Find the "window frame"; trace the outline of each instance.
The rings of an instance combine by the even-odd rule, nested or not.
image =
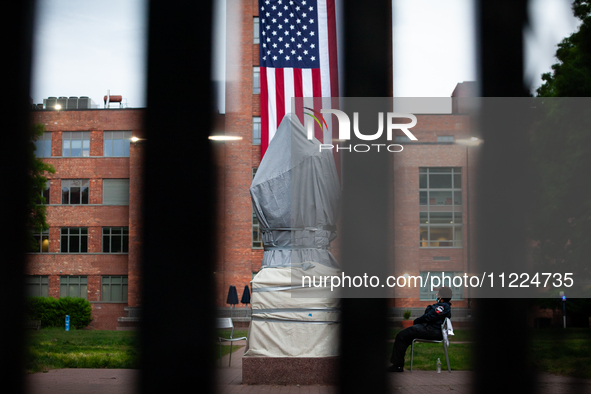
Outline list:
[[[27,297],[49,297],[49,286],[48,275],[25,275],[25,285]],[[39,295],[30,295],[29,293],[31,288],[30,285],[36,285],[39,284]],[[37,283],[32,279],[37,279],[39,283]]]
[[[43,230],[40,232],[36,229],[34,229],[32,233],[33,238],[35,238],[38,242],[39,250],[30,252],[31,253],[49,253],[49,242],[50,244],[49,235],[49,229],[45,230]],[[47,251],[43,251],[43,242],[45,238],[47,241]]]
[[[114,227],[110,226],[111,227],[102,227],[101,236],[102,234],[102,253],[111,254],[129,254],[129,226]],[[119,236],[121,239],[121,252],[112,252],[112,238]],[[105,252],[105,239],[107,236],[109,240],[108,245],[109,251]],[[121,234],[114,234],[111,232],[115,229],[121,229]],[[105,230],[109,230],[109,234],[105,234]]]
[[[253,117],[252,124],[252,144],[255,145],[261,145],[261,137],[262,133],[261,128],[261,117]],[[253,176],[254,178],[254,174],[253,172]],[[254,132],[257,131],[256,133]]]
[[[103,131],[103,157],[130,157],[130,147],[132,135],[132,131],[114,130],[110,131]],[[114,146],[113,141],[119,141],[120,139],[122,142],[122,155],[114,155]],[[116,133],[122,133],[122,138],[113,138]],[[110,142],[110,154],[107,154],[107,142]]]
[[[253,44],[260,44],[260,21],[259,17],[253,17]]]
[[[73,297],[82,298],[88,300],[88,279],[87,275],[60,275],[59,290],[59,297]],[[70,295],[70,286],[78,286],[78,295]],[[62,290],[65,286],[65,294],[64,296]],[[77,281],[72,282],[73,279],[77,279]],[[83,292],[82,286],[86,289]],[[82,282],[84,279],[84,283]]]
[[[251,235],[251,245],[252,249],[258,250],[263,249],[263,245],[262,234],[260,230],[260,224],[257,217],[254,208],[254,204],[252,207],[252,215],[251,230],[252,228]],[[252,169],[252,178],[254,178],[258,169],[258,167]],[[257,243],[261,246],[255,246],[255,243]],[[255,233],[257,235],[255,238]]]
[[[462,167],[419,167],[419,247],[422,249],[445,248],[463,248],[464,244],[463,209]],[[449,192],[451,196],[451,202],[449,210],[443,209],[436,209],[432,210],[432,208],[441,204],[430,204],[431,193]],[[451,188],[434,188],[430,187],[430,174],[437,175],[449,175],[451,179]],[[440,240],[436,241],[431,239],[431,228],[451,229],[451,240]],[[451,213],[451,223],[432,223],[432,213]],[[426,176],[426,187],[421,187],[421,176]],[[455,182],[456,175],[460,175],[460,187],[456,187]],[[421,194],[426,192],[426,204],[422,204]],[[436,243],[448,242],[452,245],[431,245]],[[456,196],[458,192],[460,197],[460,203],[456,204]],[[426,228],[427,234],[425,239],[421,239]],[[450,172],[444,172],[444,169],[450,169]]]
[[[88,205],[90,198],[90,179],[61,179],[60,189],[61,191],[61,205]],[[78,187],[80,188],[80,198],[79,203],[72,203],[72,193],[71,188]],[[82,186],[71,186],[73,185],[64,186],[64,182],[71,182],[74,181],[80,181]],[[68,202],[64,203],[64,189],[66,186],[68,189]],[[86,202],[84,202],[84,194],[82,188],[87,187],[86,198]],[[87,186],[83,186],[86,181]]]
[[[90,149],[91,131],[79,131],[77,132],[62,132],[62,157],[74,157],[72,158],[81,157],[90,157]],[[74,156],[72,154],[72,141],[81,141],[80,155]],[[66,141],[69,141],[68,154],[66,154]],[[84,141],[88,141],[88,149],[85,149],[84,145]],[[80,134],[80,138],[73,138],[76,134]],[[87,151],[87,154],[84,152]]]
[[[128,303],[128,292],[129,288],[127,275],[102,275],[101,278],[101,302],[107,302]],[[113,286],[121,286],[121,301],[115,301],[111,299]],[[104,286],[108,286],[109,292],[108,290],[109,299],[105,299],[105,293]],[[120,278],[122,282],[118,283],[112,283],[112,278]],[[108,277],[108,283],[105,283],[105,281]],[[127,289],[124,292],[124,286]]]
[[[260,66],[253,66],[253,94],[260,94],[261,92],[260,73]],[[257,77],[258,74],[258,79]],[[257,82],[259,83],[254,83]]]
[[[52,145],[52,132],[44,132],[40,137],[33,141],[35,145],[35,149],[34,153],[36,158],[47,158],[51,157]],[[39,146],[42,146],[41,155],[37,154],[39,150]],[[49,155],[45,154],[49,152]]]
[[[65,254],[79,254],[88,253],[88,242],[89,240],[88,227],[60,227],[60,253]],[[77,236],[79,237],[78,244],[78,251],[71,251],[70,242],[71,238]],[[82,242],[84,237],[87,239],[85,244],[86,250],[82,251],[84,243]],[[71,230],[78,229],[80,233],[76,234],[71,234]],[[67,245],[68,246],[64,247],[64,237],[68,238],[67,239]],[[64,234],[64,230],[67,230],[67,234]],[[65,247],[68,251],[63,251]],[[82,234],[84,230],[87,233]]]

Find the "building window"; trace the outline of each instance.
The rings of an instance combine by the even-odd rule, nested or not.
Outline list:
[[[60,297],[78,297],[82,298],[87,299],[87,276],[60,276]]]
[[[61,180],[62,200],[61,204],[89,204],[89,180]]]
[[[62,139],[63,147],[62,156],[65,157],[90,157],[90,132],[62,132]]]
[[[253,94],[260,94],[260,67],[253,67]]]
[[[44,189],[41,191],[40,195],[39,204],[49,204],[50,202],[50,180],[46,181]]]
[[[36,253],[48,253],[49,251],[49,230],[44,230],[40,232],[38,231],[34,231],[33,234],[34,239],[37,241],[37,245],[33,251],[31,252]]]
[[[101,297],[101,301],[127,302],[128,298],[128,276],[103,276],[102,279]]]
[[[35,157],[51,157],[51,146],[52,132],[44,132],[38,139],[34,141],[35,147]]]
[[[252,211],[252,248],[263,248],[262,238],[262,234],[260,230],[260,225],[253,206]],[[253,180],[257,170],[257,168],[252,168],[252,174]]]
[[[462,217],[462,177],[461,168],[444,167],[436,168],[430,168],[420,167],[419,172],[419,183],[420,247],[462,247],[463,236]]]
[[[103,227],[102,231],[103,239],[103,253],[128,253],[128,247],[129,231],[128,227]]]
[[[70,227],[66,228],[61,228],[61,253],[88,253],[88,229],[84,227],[77,228]]]
[[[420,301],[432,300],[436,300],[436,296],[438,291],[438,287],[431,290],[431,277],[435,276],[441,279],[441,286],[449,286],[452,290],[452,300],[459,300],[463,299],[463,287],[457,287],[453,285],[453,276],[461,276],[465,273],[461,272],[432,271],[431,271],[420,272],[423,286],[420,289]]]
[[[48,288],[49,290],[48,281],[48,276],[43,276],[35,275],[33,276],[26,276],[25,281],[26,295],[32,297],[48,297]]]
[[[129,205],[129,179],[103,179],[103,205]]]
[[[259,39],[259,17],[254,17],[253,20],[253,43],[255,44],[259,44],[260,40]]]
[[[437,142],[454,142],[454,136],[437,136]]]
[[[261,118],[259,117],[253,117],[253,145],[260,145],[261,143]]]
[[[395,142],[410,142],[411,140],[408,136],[404,135],[405,136],[395,136]]]
[[[132,131],[105,131],[103,138],[104,145],[103,156],[108,157],[130,157],[130,144],[132,136]]]

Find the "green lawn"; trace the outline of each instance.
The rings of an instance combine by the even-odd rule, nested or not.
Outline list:
[[[591,329],[585,328],[570,328],[566,329],[537,329],[531,331],[530,354],[530,359],[535,370],[542,372],[547,372],[561,375],[591,379]],[[472,370],[472,352],[474,348],[474,343],[454,343],[454,341],[472,341],[472,330],[454,330],[455,335],[450,338],[450,344],[448,351],[452,370]],[[441,359],[443,372],[446,368],[444,351],[441,344],[420,343],[415,345],[413,369],[426,370],[435,370],[437,357]],[[405,369],[410,369],[410,345],[405,356]],[[389,338],[394,338],[399,330],[389,329]],[[393,343],[388,343],[388,359],[392,351]]]
[[[106,331],[74,330],[67,332],[60,328],[48,328],[37,331],[30,331],[27,339],[26,368],[28,372],[46,371],[50,369],[67,368],[137,368],[139,352],[136,332],[130,331]]]

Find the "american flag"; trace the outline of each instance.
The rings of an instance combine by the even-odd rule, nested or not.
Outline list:
[[[338,97],[338,77],[335,6],[334,0],[259,0],[261,104],[261,158],[262,158],[281,121],[286,113],[295,111],[303,125],[304,123],[302,107],[292,109],[292,98],[297,97],[311,98],[302,100],[306,106],[318,111],[322,108],[330,108],[331,99],[323,103],[321,98]],[[315,136],[322,142],[329,143],[333,140],[329,130],[322,130],[316,125]],[[330,128],[330,116],[326,118]]]

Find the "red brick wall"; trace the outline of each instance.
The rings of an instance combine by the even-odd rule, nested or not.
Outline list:
[[[49,275],[49,296],[59,297],[59,275],[86,275],[88,279],[88,299],[92,302],[100,301],[101,275],[128,275],[129,287],[128,298],[131,306],[140,304],[139,279],[139,267],[141,260],[139,254],[141,224],[138,217],[141,207],[141,154],[136,146],[132,143],[130,158],[103,158],[103,133],[107,130],[131,131],[134,136],[143,137],[143,109],[128,109],[102,110],[54,111],[37,111],[32,113],[32,122],[45,124],[47,132],[52,132],[52,157],[43,160],[56,168],[55,174],[49,174],[51,188],[50,204],[47,208],[47,219],[50,237],[49,254],[28,254],[27,275]],[[61,136],[63,131],[91,131],[91,158],[62,158],[62,141]],[[130,227],[130,254],[102,254],[102,226]],[[60,227],[88,227],[89,253],[69,254],[60,254]],[[103,180],[114,178],[130,179],[130,206],[102,206]],[[89,205],[61,205],[61,179],[90,179]],[[128,316],[123,309],[128,303],[102,303],[93,305],[93,321],[90,328],[99,329],[117,329],[117,317]]]
[[[88,329],[107,330],[116,330],[118,326],[118,317],[127,316],[127,312],[123,310],[127,305],[124,303],[92,303],[92,314],[93,320],[89,326]]]

